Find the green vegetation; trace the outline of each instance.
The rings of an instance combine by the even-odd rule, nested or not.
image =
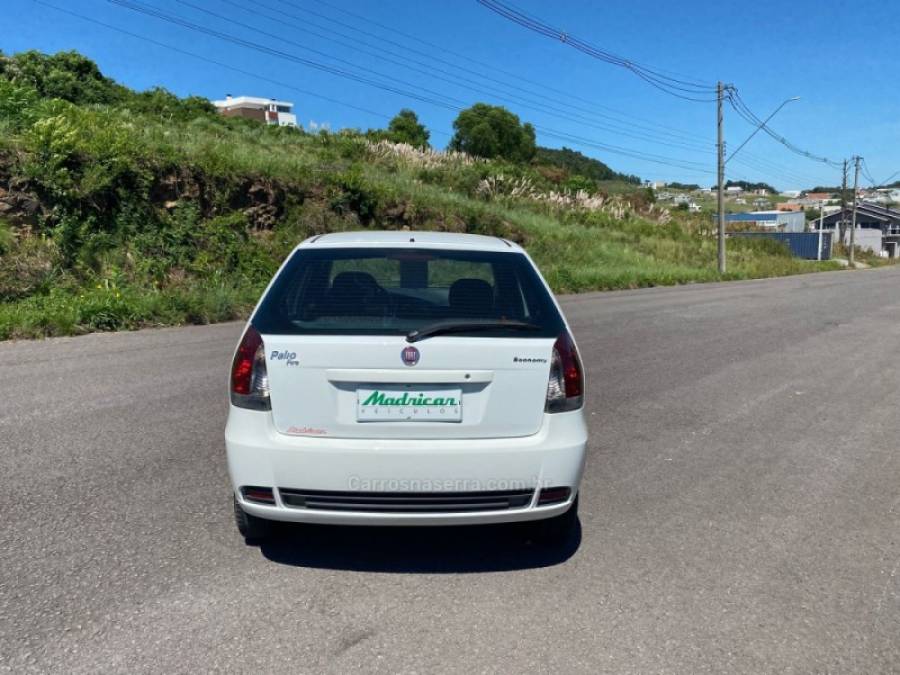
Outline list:
[[[460,112],[453,124],[454,133],[449,146],[452,150],[490,159],[504,159],[515,162],[526,162],[534,157],[536,151],[534,127],[529,123],[521,124],[518,117],[503,107],[477,103],[471,107]]]
[[[778,194],[778,190],[766,183],[762,182],[756,182],[754,183],[742,180],[728,180],[725,184],[725,188],[732,187],[740,187],[746,192],[750,192],[762,189],[765,189],[771,195]]]
[[[538,168],[554,167],[565,171],[573,178],[569,181],[575,189],[581,189],[587,184],[589,191],[596,191],[596,183],[606,181],[622,181],[626,183],[640,185],[641,181],[639,177],[617,173],[601,161],[586,156],[579,152],[565,147],[557,149],[538,147],[532,162]]]
[[[896,259],[886,258],[879,255],[867,249],[863,249],[858,246],[854,246],[854,259],[855,263],[865,265],[869,267],[882,267],[891,266],[897,264]],[[849,259],[849,246],[841,243],[835,243],[832,254],[834,258]]]
[[[619,181],[615,191],[576,170],[414,148],[352,132],[311,134],[218,115],[202,99],[180,99],[160,89],[137,94],[103,77],[92,63],[73,53],[50,56],[29,53],[0,58],[0,339],[224,320],[245,316],[282,259],[304,237],[329,231],[365,228],[413,228],[498,235],[524,244],[557,292],[569,292],[715,280],[716,246],[709,217],[669,213],[652,202],[647,193]],[[828,267],[793,259],[772,242],[737,240],[729,243],[729,279],[798,273]]]
[[[396,143],[404,143],[417,148],[428,148],[430,134],[424,125],[420,123],[415,112],[409,109],[402,109],[395,117],[390,120],[388,128],[384,130],[379,129],[371,130],[367,133],[367,138],[374,141],[386,140]]]

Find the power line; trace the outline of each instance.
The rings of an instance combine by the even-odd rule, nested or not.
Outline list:
[[[399,61],[384,55],[385,53],[396,55],[402,59],[404,55],[384,50],[372,51],[360,48],[355,42],[348,42],[334,39],[311,30],[302,25],[274,17],[260,10],[258,2],[252,9],[243,6],[232,0],[220,0],[241,10],[316,36],[354,50],[454,85],[463,87],[503,101],[511,101],[523,107],[597,129],[648,142],[691,151],[712,152],[712,145],[702,145],[693,141],[687,142],[679,139],[669,140],[663,133],[654,131],[639,133],[624,127],[597,123],[582,115],[568,113],[565,109],[522,98],[514,95],[498,96],[496,91],[483,89],[481,83],[467,78],[462,78],[448,71],[435,68],[429,64],[415,60],[411,62],[421,64],[428,69],[423,69],[410,65],[409,60]],[[274,37],[288,43],[303,47],[297,43],[285,38],[278,38],[272,34],[240,22],[233,22],[230,18],[198,6],[186,0],[177,0],[182,4],[225,21],[231,22],[258,32],[269,37]],[[280,10],[273,10],[284,16],[295,18],[300,18]],[[443,77],[435,73],[443,73],[450,77]]]
[[[426,96],[413,91],[399,89],[387,83],[377,81],[331,65],[297,56],[262,44],[224,33],[206,26],[202,26],[175,15],[168,14],[148,5],[131,0],[107,0],[113,4],[152,17],[241,46],[281,58],[325,72],[366,84],[387,91],[452,110],[458,110],[462,101],[447,97],[438,92],[421,87],[419,88],[431,96]],[[395,79],[368,68],[356,66],[362,70],[387,79]],[[308,51],[331,58],[330,56],[316,50],[294,43]],[[353,66],[356,64],[339,59],[335,59]],[[278,36],[259,31],[272,37]]]
[[[314,97],[385,119],[390,119],[390,115],[306,90],[289,83],[270,78],[164,43],[146,37],[44,2],[36,0],[44,5],[78,18],[211,64]],[[539,127],[540,132],[547,136],[646,162],[668,166],[689,172],[706,174],[713,173],[703,168],[701,163],[663,156],[599,142],[575,134],[560,132],[549,128]],[[314,66],[304,59],[217,31],[201,30],[219,39],[226,40],[248,48],[256,49],[277,57],[298,61],[303,65]],[[458,110],[458,106],[420,96],[414,92],[403,91],[389,86],[389,91],[442,107]],[[352,73],[323,64],[315,64],[325,66],[332,75],[344,76],[367,85],[383,88],[383,84],[356,76]],[[197,30],[203,28],[178,17],[171,17],[177,24],[190,30]],[[110,0],[117,4],[134,11],[141,11],[146,8],[128,7],[138,3]],[[152,16],[165,20],[161,12],[149,7]],[[439,135],[450,136],[443,132],[435,131]]]
[[[303,12],[309,13],[378,40],[383,40],[402,49],[456,69],[467,75],[489,81],[491,85],[456,74],[423,61],[411,58],[405,54],[385,49],[381,46],[332,29],[323,27],[295,14],[257,2],[252,7],[245,7],[232,0],[221,0],[228,4],[251,13],[348,47],[415,71],[459,86],[474,85],[468,88],[498,99],[498,84],[506,98],[531,109],[543,112],[552,111],[554,115],[568,115],[567,119],[580,123],[594,124],[595,128],[627,135],[634,138],[692,150],[711,151],[712,144],[700,136],[681,131],[671,132],[663,125],[657,125],[662,131],[628,120],[624,122],[610,115],[605,115],[583,107],[560,102],[558,97],[552,98],[546,94],[514,85],[502,80],[480,73],[397,42],[380,37],[312,11],[299,8]],[[259,11],[259,7],[263,7],[282,16],[305,22],[301,25],[285,21]],[[310,24],[332,35],[337,35],[352,41],[348,43],[308,29]],[[517,94],[508,93],[510,88],[537,98],[522,98]],[[611,126],[607,123],[596,124],[592,118],[612,120],[616,126]],[[441,73],[466,83],[466,85],[440,77],[434,73]],[[375,53],[359,48],[360,44],[377,49]],[[388,58],[383,55],[388,54],[406,60],[398,62]],[[409,62],[424,66],[425,71],[412,67]],[[291,2],[282,2],[288,6],[298,7]],[[577,113],[586,112],[586,116]],[[485,86],[492,87],[486,91]]]
[[[744,150],[739,158],[734,159],[735,162],[743,162],[764,173],[783,177],[792,183],[803,184],[815,184],[818,180],[808,175],[783,166],[764,157],[759,156]]]
[[[741,97],[736,87],[731,86],[729,91],[728,100],[734,110],[746,121],[752,125],[760,128],[771,137],[789,150],[794,153],[812,160],[824,163],[835,168],[839,168],[843,165],[841,163],[812,153],[797,146],[773,130],[762,120],[754,114]]]
[[[128,0],[107,0],[126,9],[145,14],[161,20],[235,44],[240,46],[321,70],[365,84],[451,110],[460,111],[461,106],[423,96],[359,76],[347,71],[299,57],[292,54],[190,22],[180,17],[168,15],[151,7],[143,6]],[[619,146],[602,143],[545,127],[534,127],[548,136],[571,140],[586,146],[598,148],[611,153],[684,170],[705,173],[710,172],[700,168],[702,164],[659,155],[650,154]]]
[[[616,55],[601,48],[596,47],[564,31],[551,27],[540,20],[498,0],[478,0],[480,4],[508,19],[533,31],[569,44],[575,48],[608,63],[626,68],[644,78],[649,77],[659,84],[688,92],[712,92],[712,85],[688,81],[670,77],[627,58]]]
[[[689,75],[649,65],[633,59],[627,59],[630,63],[656,72],[662,74],[675,75],[682,79],[673,78],[675,82],[680,82],[686,84],[694,84],[701,87],[705,87],[715,89],[715,85],[709,83],[705,84],[701,82]],[[519,14],[533,21],[540,22],[541,20],[533,14],[530,14],[520,8],[515,9]],[[506,6],[510,8],[513,6],[510,2],[506,2]]]
[[[476,0],[482,5],[509,20],[537,33],[556,39],[606,63],[626,68],[672,95],[678,95],[673,89],[696,94],[713,92],[712,86],[695,81],[673,78],[630,60],[593,46],[586,42],[561,30],[550,26],[542,21],[498,0]],[[740,115],[792,151],[811,159],[837,166],[837,162],[818,156],[795,145],[769,127],[743,102],[735,87],[730,85],[728,98],[732,106]],[[711,102],[717,100],[681,96],[693,100]]]
[[[702,168],[706,164],[661,156],[628,149],[618,146],[601,143],[579,136],[546,128],[535,124],[535,129],[546,135],[561,140],[568,141],[636,159],[668,166],[696,173],[711,174],[711,170]]]
[[[534,32],[560,41],[604,62],[630,70],[669,94],[690,100],[702,102],[711,102],[717,100],[712,98],[699,98],[700,95],[714,91],[713,87],[693,79],[687,80],[668,76],[659,71],[594,46],[560,29],[554,28],[540,20],[499,0],[476,0],[483,6],[505,18]],[[801,148],[775,132],[745,104],[734,86],[728,86],[728,100],[739,115],[796,154],[837,167],[839,163],[814,154]],[[692,95],[685,96],[677,92],[685,92]]]
[[[745,167],[758,172],[765,177],[770,176],[781,179],[781,182],[799,184],[815,182],[807,179],[801,179],[790,174],[772,170],[762,165],[757,161],[743,155],[740,157],[736,157],[733,161],[740,164]]]
[[[862,172],[864,176],[870,183],[873,188],[877,187],[875,179],[872,176],[868,168],[865,158],[862,158]]]
[[[579,108],[581,110],[598,116],[597,109],[604,110],[624,118],[626,122],[631,123],[638,120],[652,126],[689,138],[707,141],[705,137],[638,116],[580,96],[571,91],[558,88],[527,78],[508,70],[477,60],[466,54],[458,52],[415,35],[401,31],[394,27],[330,3],[325,0],[316,0],[316,6],[323,6],[340,13],[427,47],[430,51],[426,56],[433,58],[433,52],[440,52],[452,56],[455,60],[467,62],[505,76],[503,81],[480,74],[478,75],[529,93],[529,90],[508,83],[510,79],[535,86],[562,97],[589,105],[591,109]],[[406,46],[339,21],[331,17],[300,6],[289,0],[282,0],[282,4],[288,5],[305,13],[313,15],[367,36],[385,40],[392,44],[410,49]],[[442,60],[441,62],[456,66],[453,62]],[[423,54],[420,50],[415,53]]]
[[[319,3],[407,38],[430,47],[432,52],[423,52],[408,45],[377,35],[310,9],[302,7],[288,0],[284,0],[279,4],[288,6],[360,34],[386,43],[461,71],[466,74],[489,81],[494,87],[498,85],[507,89],[513,89],[592,116],[626,124],[655,134],[690,140],[699,139],[705,142],[705,138],[696,134],[651,121],[581,98],[563,90],[540,84],[509,72],[478,61],[384,25],[357,14],[323,2]],[[258,13],[257,8],[262,6],[284,16],[304,21],[304,23],[357,42],[355,37],[327,28],[291,13],[257,3],[248,12]],[[458,65],[459,59],[477,64],[494,72],[505,75],[505,80]],[[535,90],[515,85],[509,80],[516,80],[533,84],[543,90],[558,94],[553,97]],[[574,100],[588,102],[593,107],[589,108],[559,101],[559,95]],[[435,50],[456,56],[456,61],[445,60],[434,55]],[[597,112],[597,108],[615,113],[615,116]],[[365,42],[359,43],[381,49],[382,47]],[[430,64],[424,64],[420,61],[413,61],[430,68],[435,68]],[[405,59],[409,56],[388,52]],[[634,123],[636,119],[648,125]]]
[[[476,0],[480,4],[504,18],[532,31],[559,41],[601,61],[626,69],[660,90],[682,99],[699,102],[715,102],[715,98],[700,97],[705,94],[710,95],[716,91],[715,86],[699,82],[670,77],[661,72],[595,46],[562,30],[553,27],[518,10],[498,0]]]
[[[895,177],[899,175],[900,175],[900,171],[896,171],[887,178],[876,185],[881,186],[883,186],[881,187],[887,186],[890,181]]]
[[[383,112],[379,112],[306,89],[300,88],[295,85],[234,66],[154,39],[72,11],[41,0],[34,0],[36,3],[87,22],[95,24],[105,28],[204,62],[262,81],[292,90],[305,95],[313,97],[377,117],[390,120],[393,116]],[[450,137],[446,132],[431,131],[437,134]]]

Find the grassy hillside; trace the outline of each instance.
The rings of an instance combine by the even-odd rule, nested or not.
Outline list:
[[[533,163],[538,170],[547,175],[547,170],[562,169],[568,173],[570,177],[565,187],[575,190],[590,186],[592,181],[609,182],[619,181],[633,186],[642,184],[639,177],[622,174],[614,171],[608,166],[598,160],[586,156],[579,152],[565,147],[557,149],[538,147]]]
[[[569,292],[717,280],[709,221],[661,210],[640,190],[605,191],[603,183],[564,170],[484,161],[462,155],[417,151],[407,146],[370,142],[356,132],[312,134],[217,116],[202,99],[178,99],[162,90],[134,93],[104,78],[90,61],[72,53],[50,57],[31,53],[0,59],[0,339],[195,322],[211,322],[245,316],[281,260],[299,240],[316,233],[363,228],[420,228],[499,235],[523,243],[536,259],[556,291]],[[790,274],[824,267],[793,259],[771,241],[730,241],[728,279]]]

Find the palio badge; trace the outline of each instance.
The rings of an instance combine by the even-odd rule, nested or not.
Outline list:
[[[282,361],[286,362],[286,366],[299,366],[299,363],[296,352],[288,351],[287,350],[281,351],[275,350],[271,352],[270,361]]]

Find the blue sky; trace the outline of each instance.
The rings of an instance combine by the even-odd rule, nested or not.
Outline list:
[[[607,64],[513,24],[471,0],[326,0],[151,0],[135,0],[203,26],[410,91],[467,105],[480,100],[504,105],[538,127],[538,143],[553,147],[567,145],[603,160],[617,170],[656,180],[678,180],[710,185],[714,182],[715,104],[684,101],[658,91],[628,71]],[[878,182],[900,169],[900,102],[896,47],[900,15],[883,2],[771,2],[626,2],[510,0],[516,7],[609,52],[702,82],[731,81],[757,115],[764,118],[787,97],[801,96],[772,119],[771,126],[798,146],[836,160],[859,153]],[[401,107],[412,107],[432,132],[433,145],[446,146],[456,112],[233,44],[123,8],[105,0],[44,0],[80,14],[247,72],[241,73],[72,17],[31,0],[4,0],[0,48],[7,53],[33,48],[48,52],[74,48],[98,62],[104,73],[138,90],[159,84],[176,93],[221,98],[226,92],[293,100],[300,121],[340,127],[380,127]],[[728,178],[767,181],[782,189],[839,183],[839,171],[793,154],[763,134],[758,134],[728,167]],[[753,129],[726,106],[725,125],[728,146],[735,149]],[[597,148],[596,144],[642,154],[640,159]],[[206,8],[227,18],[215,18],[195,7]]]

